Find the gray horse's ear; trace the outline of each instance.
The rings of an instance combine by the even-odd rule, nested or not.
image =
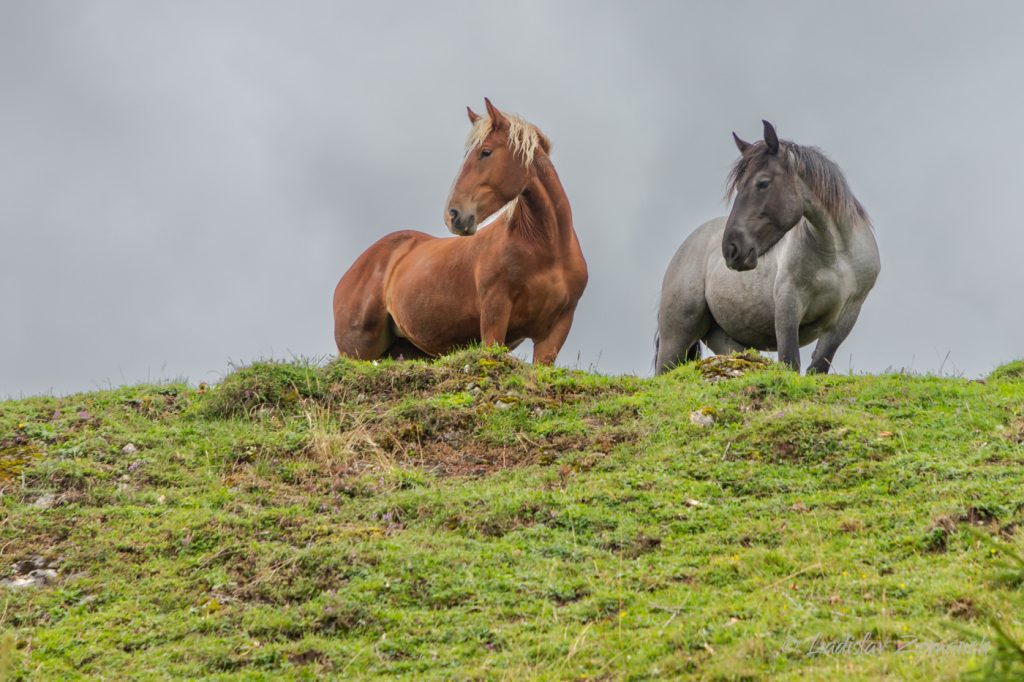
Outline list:
[[[779,147],[779,140],[772,124],[766,120],[763,120],[764,130],[764,140],[769,153],[773,155],[777,154]]]
[[[467,106],[466,108],[469,120],[470,120],[471,124],[476,124],[476,122],[480,120],[481,116],[475,113],[471,108],[472,107]]]
[[[746,152],[746,151],[751,145],[751,144],[739,138],[737,134],[733,131],[732,135],[736,145],[741,154]]]

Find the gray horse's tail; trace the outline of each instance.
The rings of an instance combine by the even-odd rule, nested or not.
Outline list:
[[[652,362],[652,368],[655,374],[659,373],[658,372],[658,358],[660,343],[660,329],[656,329],[654,337],[654,356]]]

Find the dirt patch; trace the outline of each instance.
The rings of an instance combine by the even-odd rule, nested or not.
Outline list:
[[[924,551],[935,553],[945,552],[948,548],[949,537],[957,531],[957,522],[951,517],[943,515],[934,519],[921,541],[921,546]]]
[[[305,665],[314,664],[323,665],[329,662],[329,657],[324,652],[313,649],[307,649],[300,652],[287,654],[288,661],[293,665],[301,666]]]
[[[988,526],[998,522],[998,515],[996,511],[985,507],[972,507],[966,510],[963,514],[961,514],[958,520],[973,526]]]
[[[949,617],[955,618],[961,620],[975,620],[979,615],[979,611],[973,600],[969,598],[960,598],[951,601],[946,604],[946,612]]]
[[[839,527],[842,532],[850,534],[857,534],[863,532],[865,529],[865,525],[861,519],[853,518],[848,519],[841,520]]]
[[[1015,415],[1003,433],[1005,438],[1015,445],[1024,445],[1024,416]]]
[[[335,459],[335,473],[343,476],[357,475],[386,465],[414,466],[442,476],[478,476],[514,467],[553,462],[564,453],[580,451],[607,454],[618,444],[631,437],[622,429],[593,427],[582,433],[541,436],[522,430],[505,435],[502,442],[495,442],[484,432],[485,414],[494,408],[486,406],[474,409],[437,409],[423,404],[399,414],[336,435],[348,455]]]
[[[618,537],[612,538],[602,543],[603,548],[629,559],[635,559],[643,555],[656,550],[662,545],[662,538],[641,532],[633,536],[624,538]]]

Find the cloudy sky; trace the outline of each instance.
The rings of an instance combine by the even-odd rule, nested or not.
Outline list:
[[[501,2],[174,2],[0,0],[0,396],[71,392],[158,378],[216,381],[234,363],[265,357],[325,356],[334,352],[330,299],[337,279],[363,249],[390,230],[415,227],[441,236],[443,200],[461,161],[467,103],[479,109],[484,96],[538,124],[554,141],[553,158],[568,193],[592,276],[559,363],[613,373],[649,374],[659,283],[672,252],[697,225],[729,210],[721,199],[726,171],[736,155],[729,131],[759,139],[762,117],[773,121],[783,137],[822,147],[839,163],[875,222],[884,269],[853,333],[836,356],[838,368],[866,373],[895,368],[976,375],[1024,354],[1024,226],[1021,222],[1024,146],[1024,5],[1016,2]]]

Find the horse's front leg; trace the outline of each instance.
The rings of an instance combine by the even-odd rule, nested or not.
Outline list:
[[[799,327],[802,316],[802,306],[798,297],[791,293],[784,292],[776,296],[775,326],[777,348],[779,361],[784,363],[797,372],[800,372],[800,364]]]
[[[481,342],[484,346],[505,345],[512,309],[512,302],[511,297],[503,293],[492,293],[483,297],[480,307],[480,334]]]
[[[534,344],[533,363],[549,365],[553,364],[570,331],[574,315],[574,309],[566,312],[554,323],[546,335],[542,338],[533,339]]]

